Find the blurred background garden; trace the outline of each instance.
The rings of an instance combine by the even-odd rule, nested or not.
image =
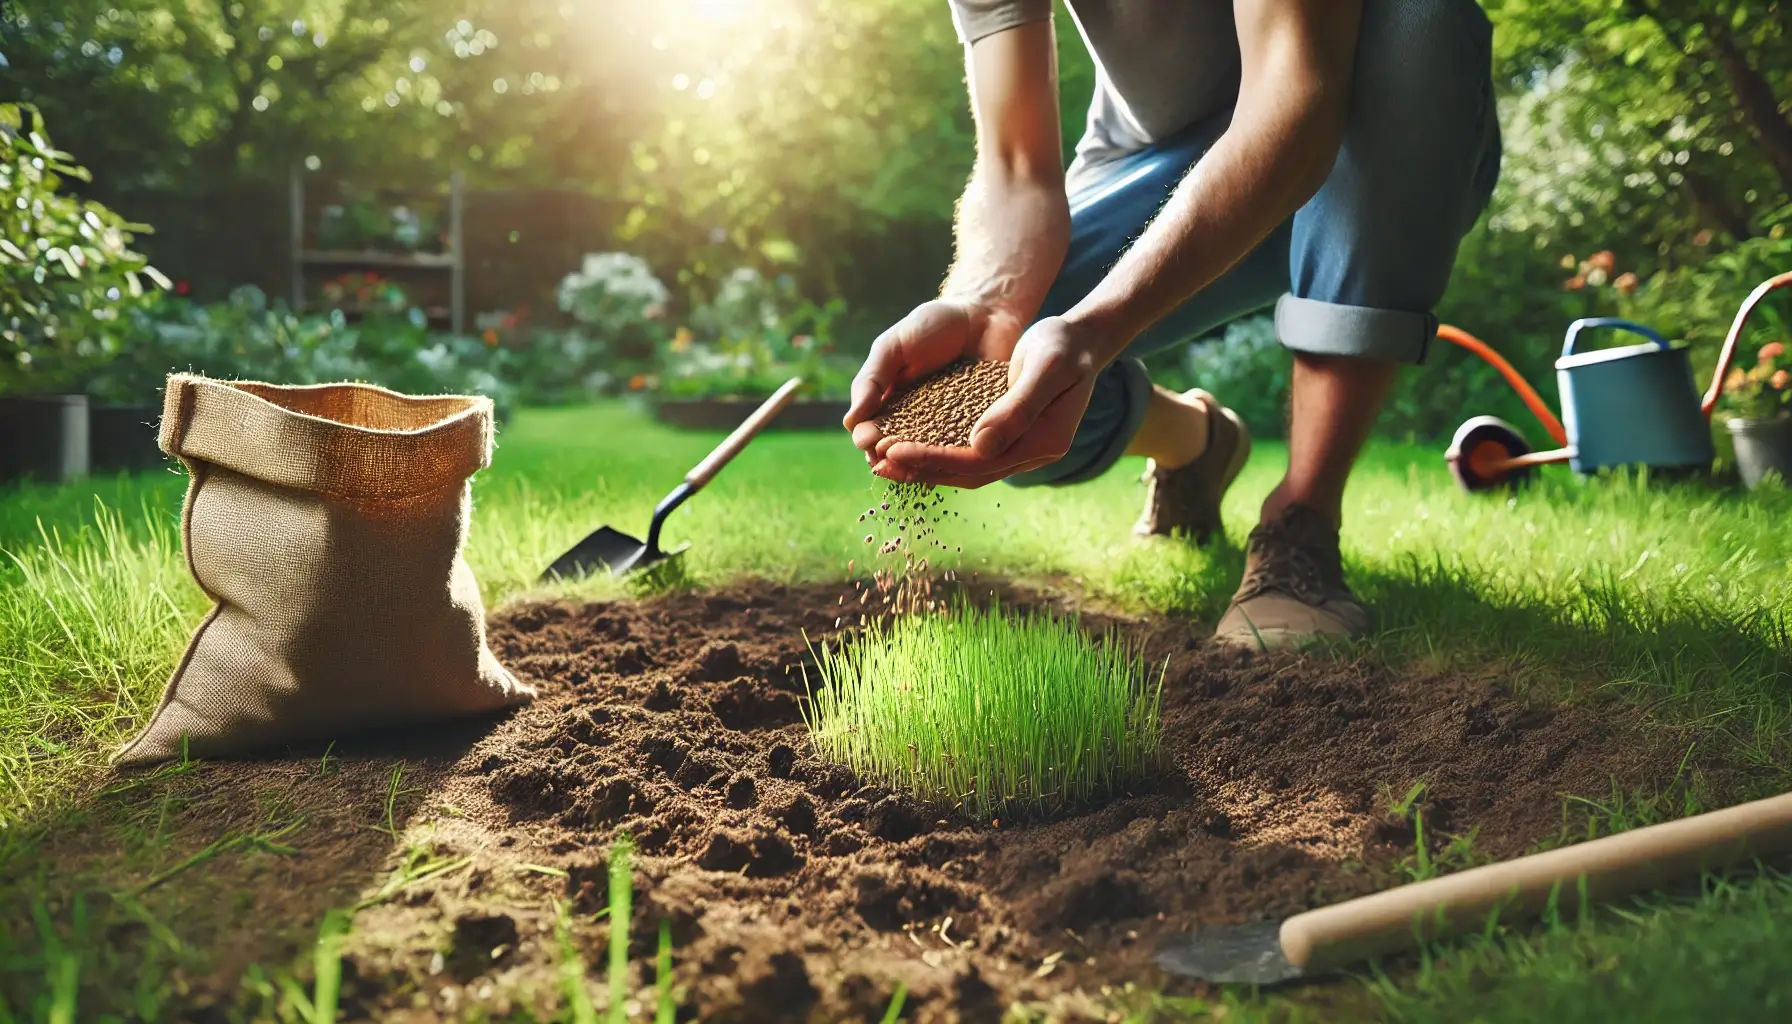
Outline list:
[[[876,332],[936,290],[951,255],[951,214],[974,152],[961,57],[944,4],[875,0],[685,0],[652,4],[495,0],[11,0],[0,23],[0,238],[0,392],[86,392],[94,406],[153,411],[168,370],[294,382],[361,378],[410,392],[481,391],[508,408],[632,394],[649,399],[764,395],[792,372],[810,378],[813,398],[838,398]],[[1792,172],[1792,41],[1781,5],[1645,0],[1485,0],[1493,22],[1506,164],[1492,208],[1466,241],[1440,318],[1487,338],[1545,391],[1565,323],[1578,315],[1624,314],[1691,343],[1703,379],[1735,306],[1756,282],[1789,265]],[[1280,433],[1289,365],[1265,319],[1158,358],[1160,380],[1215,389],[1267,437]],[[1408,374],[1380,424],[1387,437],[1445,438],[1468,410],[1529,419],[1496,373],[1467,354],[1439,345],[1426,366]],[[1079,135],[1094,69],[1062,10],[1059,51],[1066,156]],[[1765,308],[1743,359],[1778,337],[1784,322]]]

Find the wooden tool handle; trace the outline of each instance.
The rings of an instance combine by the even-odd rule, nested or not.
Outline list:
[[[1720,870],[1745,859],[1772,856],[1792,849],[1792,793],[1710,813],[1652,826],[1401,887],[1293,916],[1281,925],[1280,941],[1285,957],[1308,973],[1324,973],[1362,960],[1414,948],[1421,940],[1437,939],[1481,929],[1496,910],[1502,922],[1537,916],[1553,900],[1567,914],[1579,913],[1583,898],[1589,903],[1607,901],[1706,871]]]
[[[774,418],[793,400],[795,393],[802,384],[801,378],[792,378],[769,397],[742,423],[683,478],[694,490],[702,488],[727,464]]]

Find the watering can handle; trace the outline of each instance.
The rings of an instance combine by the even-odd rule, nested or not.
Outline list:
[[[1574,354],[1575,345],[1579,335],[1584,329],[1608,328],[1626,331],[1637,334],[1656,344],[1661,349],[1670,348],[1670,343],[1651,328],[1633,321],[1614,317],[1598,317],[1575,320],[1569,327],[1566,333],[1562,354],[1564,358]]]

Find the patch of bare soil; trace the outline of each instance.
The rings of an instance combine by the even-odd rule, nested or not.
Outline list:
[[[582,914],[602,909],[605,845],[622,829],[639,841],[638,951],[645,957],[659,919],[672,920],[687,1004],[702,1020],[854,1020],[879,1015],[897,981],[907,984],[914,1020],[985,1020],[1016,999],[1073,1007],[1107,984],[1154,979],[1151,954],[1158,938],[1193,926],[1283,915],[1392,884],[1394,865],[1412,852],[1413,832],[1385,811],[1417,779],[1428,783],[1427,824],[1434,834],[1478,828],[1477,847],[1491,856],[1511,856],[1560,831],[1563,793],[1594,795],[1665,780],[1683,750],[1616,707],[1528,708],[1493,680],[1408,676],[1320,657],[1255,657],[1213,649],[1185,622],[1128,623],[1156,662],[1168,657],[1164,739],[1176,766],[1154,789],[1051,823],[978,824],[943,816],[813,758],[800,719],[802,636],[830,636],[838,586],[678,596],[638,606],[532,607],[498,621],[492,641],[504,660],[545,694],[478,744],[439,795],[465,812],[450,839],[457,850],[493,850],[570,872],[562,895]],[[474,890],[387,911],[379,932],[430,934],[442,921],[507,915],[539,933],[545,911]],[[431,944],[396,951],[391,968],[419,974]],[[524,956],[547,971],[544,946]]]
[[[1118,625],[1167,666],[1164,739],[1175,765],[1148,789],[1054,822],[971,822],[870,785],[811,756],[800,714],[804,638],[834,637],[839,585],[758,585],[630,603],[516,608],[494,620],[490,641],[502,660],[542,695],[474,740],[449,738],[433,755],[409,757],[408,841],[448,868],[361,912],[345,950],[344,1015],[387,1020],[458,1019],[559,1005],[557,905],[573,913],[575,946],[590,971],[602,972],[607,846],[620,830],[638,840],[634,986],[648,986],[659,921],[671,921],[683,1013],[708,1021],[878,1020],[898,981],[908,988],[909,1021],[995,1020],[1014,1001],[1099,1017],[1103,985],[1166,985],[1150,960],[1160,938],[1196,926],[1280,916],[1398,883],[1415,834],[1386,808],[1416,781],[1426,782],[1426,833],[1437,849],[1472,828],[1481,854],[1510,857],[1560,833],[1564,794],[1596,796],[1668,783],[1686,751],[1678,737],[1613,704],[1536,707],[1517,699],[1496,679],[1402,672],[1325,655],[1254,656],[1213,648],[1189,622],[1085,617],[1090,626]],[[305,803],[340,801],[344,820],[294,833],[295,855],[269,859],[262,902],[299,901],[310,915],[376,889],[401,862],[375,828],[392,761],[349,753],[334,781],[319,780]],[[296,762],[205,766],[209,793],[305,772]],[[190,980],[193,1002],[237,1000],[228,970]],[[301,951],[303,935],[274,945],[243,941],[248,957]],[[1007,593],[1005,603],[1054,604],[1038,595]]]

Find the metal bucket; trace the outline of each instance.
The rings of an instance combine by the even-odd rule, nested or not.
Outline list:
[[[1564,422],[1574,470],[1585,473],[1608,467],[1639,464],[1657,468],[1708,466],[1715,457],[1709,426],[1703,414],[1686,346],[1674,346],[1646,326],[1613,317],[1576,320],[1567,331],[1561,358],[1556,363]],[[1607,328],[1627,331],[1648,339],[1639,345],[1577,353],[1575,347],[1583,330]]]

